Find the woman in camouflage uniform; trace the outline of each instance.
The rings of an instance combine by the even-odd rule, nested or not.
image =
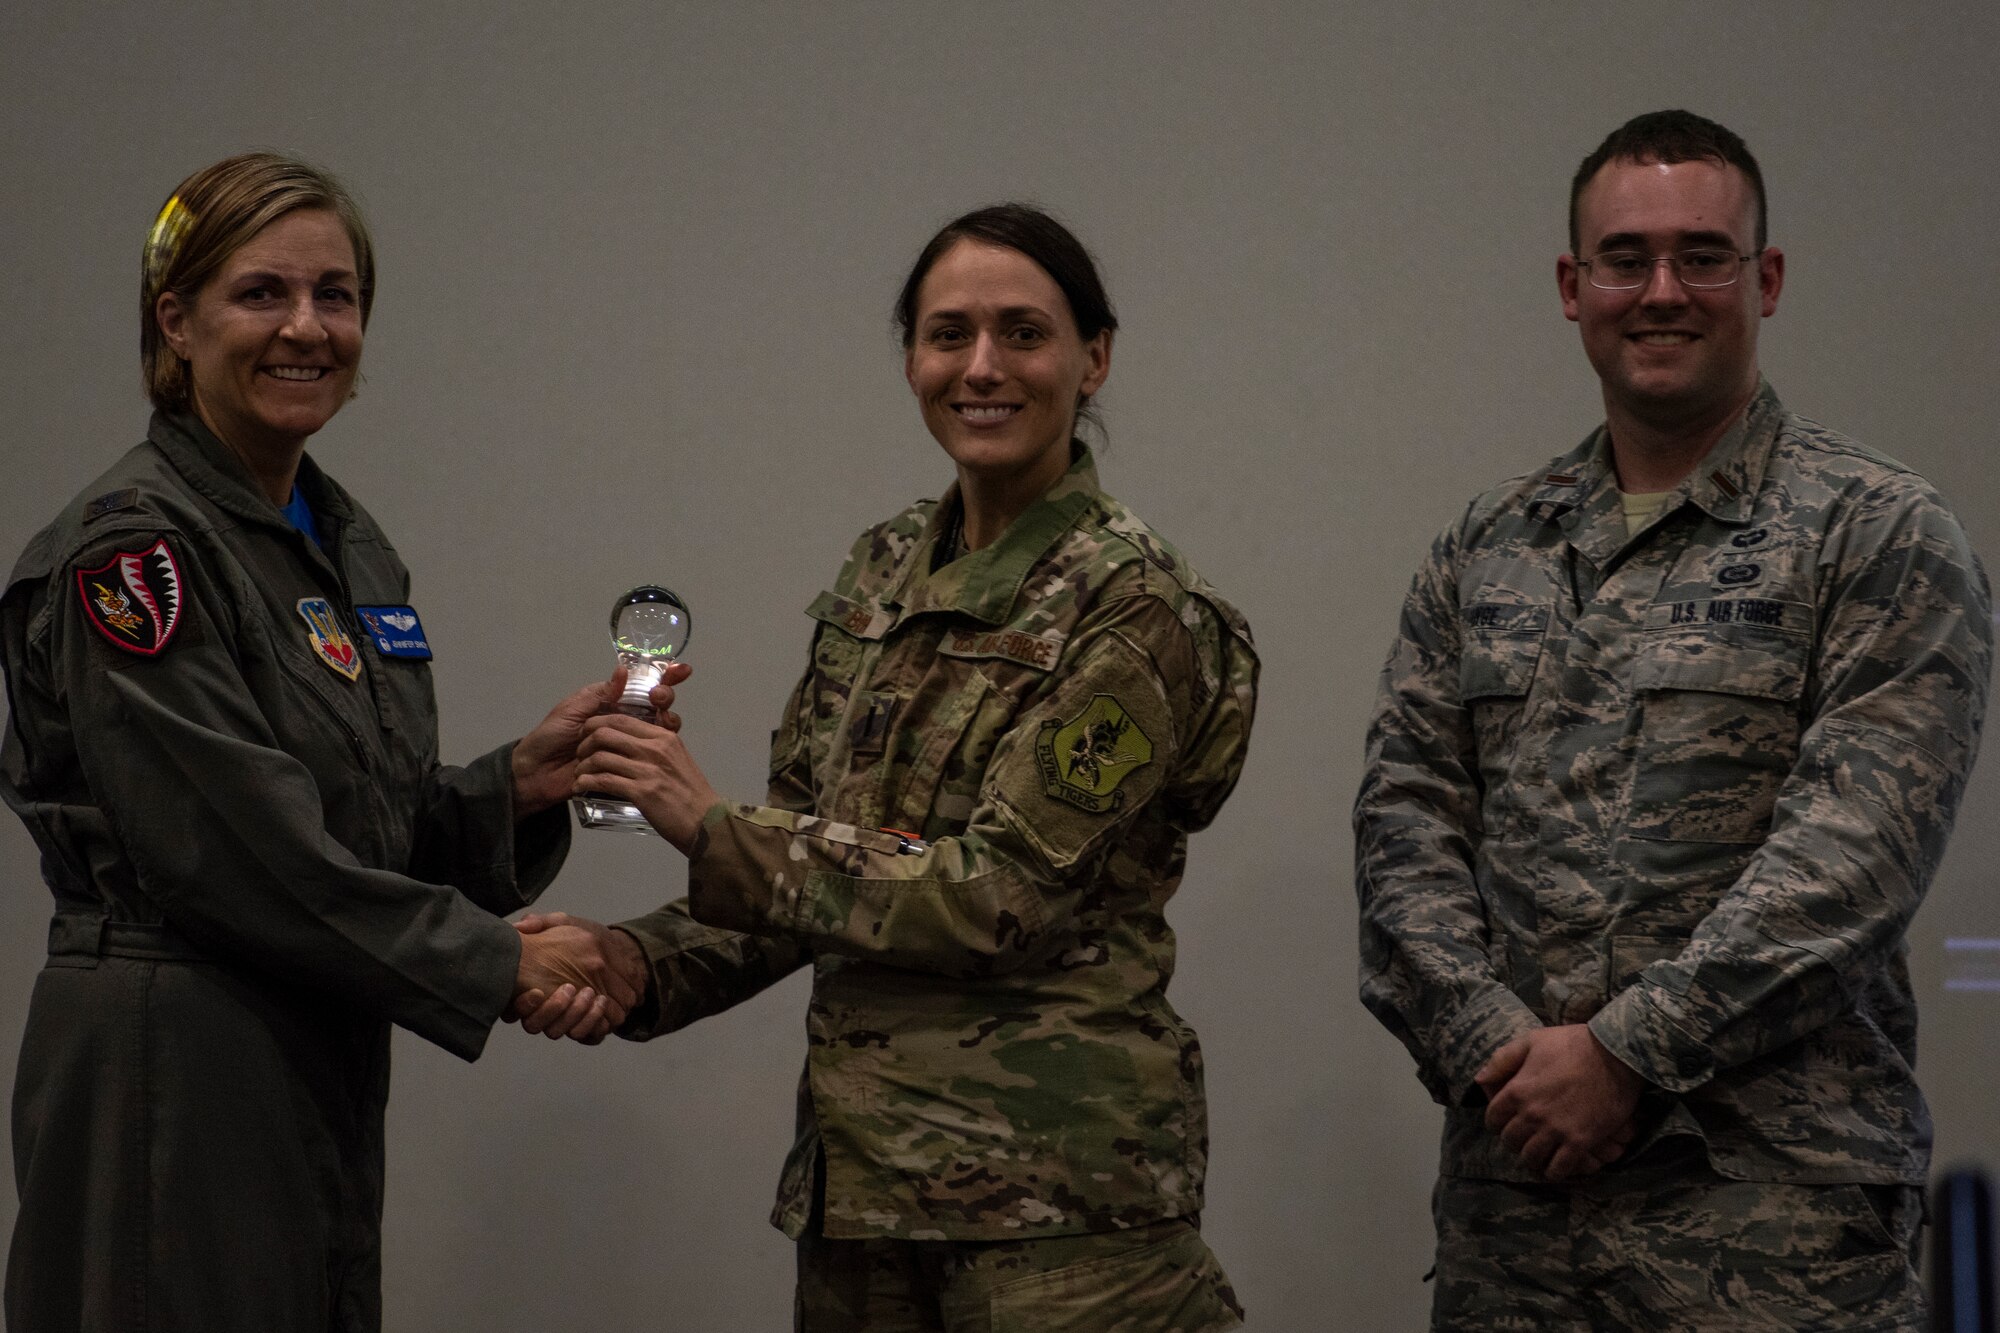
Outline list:
[[[798,1136],[773,1220],[799,1242],[799,1329],[1193,1333],[1237,1326],[1241,1315],[1223,1272],[1197,1232],[1207,1145],[1200,1047],[1164,997],[1176,951],[1162,909],[1181,881],[1187,835],[1211,822],[1241,771],[1258,665],[1244,620],[1165,541],[1098,487],[1093,459],[1073,429],[1108,374],[1115,320],[1090,257],[1063,226],[1035,209],[1010,204],[973,212],[943,228],[920,255],[897,304],[907,378],[928,427],[957,468],[953,487],[862,534],[831,590],[815,599],[812,657],[777,730],[765,805],[719,799],[674,733],[627,717],[594,719],[581,749],[580,781],[636,804],[689,860],[690,897],[610,933],[649,991],[626,1034],[649,1038],[735,1004],[803,964],[815,970]]]

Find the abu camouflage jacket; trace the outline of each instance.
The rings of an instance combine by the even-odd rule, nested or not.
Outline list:
[[[1473,1074],[1499,1046],[1537,1025],[1581,1022],[1652,1086],[1641,1107],[1647,1131],[1701,1135],[1714,1165],[1729,1177],[1794,1182],[1923,1182],[1931,1122],[1913,1078],[1915,1011],[1902,937],[1941,856],[1977,745],[1989,681],[1992,628],[1987,581],[1957,522],[1925,481],[1894,461],[1785,411],[1766,384],[1740,421],[1672,494],[1656,522],[1628,539],[1603,429],[1550,466],[1489,491],[1438,538],[1414,582],[1382,681],[1355,818],[1364,1002],[1413,1052],[1426,1085],[1446,1107],[1445,1171],[1526,1181],[1535,1177],[1485,1127]]]
[[[1201,1208],[1207,1125],[1199,1045],[1164,997],[1176,949],[1162,910],[1182,879],[1187,835],[1211,822],[1241,772],[1258,666],[1244,620],[1137,518],[1099,490],[1089,453],[1081,450],[1068,474],[992,545],[933,570],[933,553],[955,499],[921,503],[860,538],[833,589],[815,600],[812,659],[775,735],[768,805],[712,808],[688,873],[703,923],[681,902],[626,926],[654,964],[654,995],[641,1023],[662,1032],[734,1003],[809,960],[815,969],[798,1139],[784,1175],[774,1221],[795,1237],[810,1223],[816,1174],[824,1174],[824,1235],[979,1240],[1116,1229]]]

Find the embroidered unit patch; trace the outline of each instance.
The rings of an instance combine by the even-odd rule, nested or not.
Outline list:
[[[324,598],[303,598],[296,603],[296,609],[307,624],[309,642],[316,656],[331,669],[350,681],[357,680],[361,670],[359,654],[352,640],[341,626],[330,603]]]
[[[357,606],[355,610],[369,639],[381,655],[389,657],[428,660],[433,656],[419,618],[412,607],[405,605],[384,605],[380,606]]]
[[[1125,797],[1118,786],[1132,772],[1153,759],[1153,743],[1114,696],[1098,694],[1075,716],[1065,721],[1052,720],[1044,723],[1036,741],[1036,754],[1046,793],[1054,798],[1095,814],[1118,809]]]
[[[1723,566],[1715,572],[1715,582],[1718,587],[1738,587],[1757,582],[1762,574],[1762,566],[1755,563],[1740,563]]]
[[[164,537],[150,548],[134,552],[118,552],[104,566],[76,570],[77,584],[88,618],[103,636],[122,649],[144,656],[156,656],[166,648],[180,623],[183,606],[183,581],[178,565]]]

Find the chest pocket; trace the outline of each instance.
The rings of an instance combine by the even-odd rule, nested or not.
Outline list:
[[[939,654],[939,618],[923,618],[890,628],[894,613],[873,603],[854,601],[829,592],[816,599],[808,613],[821,622],[815,636],[810,692],[811,718],[809,742],[819,816],[869,827],[892,827],[934,838],[961,832],[972,810],[990,742],[996,715],[1012,709],[977,662]]]
[[[271,636],[267,652],[276,665],[278,693],[265,710],[283,748],[311,769],[322,803],[327,828],[365,864],[401,868],[410,847],[416,796],[436,759],[433,695],[428,662],[391,660],[381,657],[348,611],[337,611],[338,620],[360,662],[352,681],[318,658],[292,595],[298,588],[265,588],[270,616],[257,628]]]
[[[371,644],[363,641],[359,650],[367,655],[366,671],[375,702],[382,738],[400,786],[413,790],[438,763],[435,692],[430,660],[380,656]]]
[[[1505,780],[1513,762],[1528,701],[1543,650],[1550,614],[1549,605],[1505,605],[1481,604],[1466,607],[1462,615],[1459,688],[1461,703],[1470,712],[1482,778],[1489,785]]]
[[[1756,843],[1766,838],[1778,793],[1797,756],[1810,637],[1775,624],[1712,623],[1650,630],[1632,673],[1639,736],[1626,833],[1635,838],[1675,842]],[[1797,620],[1805,608],[1793,606],[1779,621]]]
[[[381,761],[364,735],[359,704],[367,683],[342,679],[314,657],[305,645],[303,622],[293,617],[297,632],[274,613],[269,620],[250,622],[246,627],[260,643],[246,644],[246,670],[259,674],[253,664],[261,657],[276,669],[252,686],[282,750],[296,758],[311,772],[321,800],[327,828],[365,859],[378,852],[373,793]]]

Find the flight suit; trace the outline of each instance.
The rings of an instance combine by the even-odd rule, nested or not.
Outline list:
[[[36,838],[55,905],[48,964],[35,983],[16,1080],[12,1126],[20,1210],[9,1259],[5,1304],[11,1329],[369,1330],[380,1326],[379,1243],[390,1024],[399,1024],[470,1060],[510,997],[520,951],[517,934],[497,915],[523,906],[552,879],[568,846],[566,809],[513,820],[509,745],[460,768],[439,764],[428,652],[390,655],[355,607],[405,614],[409,575],[373,520],[308,458],[296,483],[317,514],[324,550],[288,525],[222,443],[193,417],[156,415],[147,436],[28,544],[0,603],[10,718],[0,762],[0,792]]]

